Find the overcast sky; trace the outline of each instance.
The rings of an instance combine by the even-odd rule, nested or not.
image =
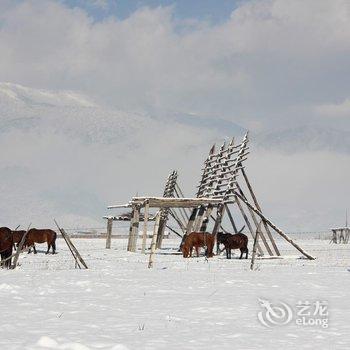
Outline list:
[[[180,1],[74,0],[0,0],[0,82],[8,82],[34,89],[56,91],[58,98],[63,96],[61,91],[73,91],[109,116],[108,124],[115,117],[108,111],[119,110],[140,115],[161,117],[166,124],[173,113],[231,121],[256,133],[307,126],[350,131],[350,0],[292,0],[230,1],[226,0]],[[252,154],[251,169],[255,169],[254,178],[268,210],[277,212],[277,218],[291,227],[300,225],[309,220],[309,226],[325,227],[342,218],[349,194],[346,175],[349,171],[349,156],[334,151],[325,153],[320,152],[280,156],[277,150],[258,156]],[[173,155],[173,164],[182,166],[186,184],[194,184],[197,180],[190,168],[191,161],[181,162],[184,148],[178,146],[168,124],[163,131],[169,140],[160,140],[156,147],[162,147]],[[180,140],[187,150],[193,150],[196,142],[202,148],[194,150],[193,156],[205,155],[215,134],[192,130],[182,130],[185,136]],[[91,150],[72,143],[70,162],[66,164],[66,171],[82,174],[91,166],[80,163],[82,159],[87,160]],[[118,193],[105,193],[99,175],[94,176],[89,173],[89,184],[94,203],[98,202],[101,209],[112,198],[116,198]],[[6,149],[26,147],[25,143],[35,139],[26,128],[16,139],[9,137],[1,141]],[[55,154],[59,146],[73,141],[44,138],[42,129],[36,134],[40,139],[40,146],[47,142],[45,159],[50,163],[50,151]],[[44,118],[46,114],[62,113],[68,121],[74,108],[82,115],[81,104],[67,109],[33,110],[33,102],[40,94],[35,93],[29,109]],[[137,161],[146,161],[144,157],[123,162],[123,180],[133,171]],[[49,188],[54,182],[37,181],[30,190],[42,196],[42,184]],[[26,153],[29,168],[36,161],[39,154],[35,147],[31,153]],[[332,210],[320,189],[332,188]],[[261,160],[278,162],[278,170],[269,164],[260,175]],[[99,165],[108,163],[110,153],[100,144],[98,150],[105,158]],[[134,194],[135,187],[130,182],[120,196],[124,201],[128,193]],[[77,177],[74,181],[67,179],[67,188],[82,186]],[[53,191],[48,197],[46,189],[45,201],[60,202]],[[162,164],[164,173],[173,166],[169,161]],[[2,164],[2,171],[7,171],[8,153]],[[79,172],[70,166],[78,162],[80,166]],[[12,92],[5,85],[3,92],[10,96]],[[287,192],[281,203],[281,188]],[[15,108],[1,106],[4,120],[6,108]],[[73,122],[66,130],[78,128]],[[124,149],[133,149],[134,140]],[[341,169],[341,177],[331,170]],[[318,216],[313,221],[307,213]],[[78,193],[90,191],[87,186]],[[154,191],[156,187],[153,183],[149,188]],[[113,154],[119,153],[117,145]],[[156,181],[165,176],[163,172]]]
[[[82,1],[78,0],[56,1],[45,0],[25,1],[1,0],[0,5],[0,47],[2,54],[0,58],[0,75],[3,80],[40,88],[81,90],[121,109],[182,111],[234,120],[246,127],[257,130],[306,123],[322,123],[347,118],[350,105],[349,53],[350,47],[350,4],[348,0],[242,1],[106,1],[100,0]]]

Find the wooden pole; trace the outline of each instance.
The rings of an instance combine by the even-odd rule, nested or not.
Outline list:
[[[214,235],[216,235],[221,225],[223,214],[224,216],[225,208],[225,207],[222,203],[217,209],[217,215],[214,226],[212,233]]]
[[[206,232],[207,227],[209,220],[210,216],[211,218],[211,213],[213,209],[214,208],[210,205],[209,205],[206,211],[205,215],[206,221],[202,220],[202,224],[199,231],[202,232]]]
[[[63,228],[60,228],[60,227],[54,218],[54,221],[56,225],[61,233],[73,256],[78,264],[78,265],[80,269],[80,266],[77,260],[78,259],[83,266],[87,269],[88,269],[88,267],[84,260],[81,256],[79,252],[75,246],[72,242],[70,238]]]
[[[269,255],[272,256],[273,254],[271,249],[266,239],[261,230],[260,231],[260,236],[265,247]],[[253,211],[249,208],[248,209],[248,210],[252,218],[255,225],[256,229],[258,229],[259,224],[257,220]],[[239,185],[237,183],[237,187],[239,192],[242,196],[244,198],[247,200],[247,199]]]
[[[156,249],[157,236],[159,227],[160,217],[160,212],[158,212],[156,217],[154,229],[152,237],[151,246],[151,252],[149,258],[148,268],[152,268],[153,266],[154,261],[154,257]]]
[[[20,242],[17,247],[16,253],[15,253],[13,262],[10,268],[13,269],[15,269],[17,266],[18,261],[20,253],[21,253],[25,240],[30,229],[31,224],[29,224],[29,225],[26,232],[23,236]]]
[[[168,225],[166,225],[167,228],[174,233],[179,237],[182,238],[182,235]]]
[[[256,231],[253,247],[252,256],[251,261],[250,270],[253,270],[254,268],[254,264],[257,250],[257,246],[260,233],[261,224],[262,220],[261,220],[258,227]]]
[[[111,247],[111,241],[112,231],[113,221],[113,217],[112,219],[111,217],[107,219],[107,230],[106,245],[106,249],[110,249]]]
[[[205,206],[201,206],[199,209],[198,214],[195,220],[193,227],[193,231],[198,232],[202,224],[202,220],[206,210]]]
[[[147,228],[149,212],[149,205],[148,201],[146,201],[144,209],[144,214],[143,231],[142,242],[142,246],[141,250],[142,254],[145,254],[146,245],[147,235]]]
[[[239,198],[258,215],[261,219],[265,220],[268,225],[287,241],[291,244],[300,252],[309,259],[311,260],[315,260],[315,258],[307,253],[300,247],[291,239],[281,230],[269,220],[259,211],[255,208],[246,200],[242,197],[239,193],[235,192],[235,195]]]
[[[244,179],[249,191],[252,198],[254,202],[256,209],[262,212],[261,208],[256,197],[254,192],[244,168],[241,168],[241,171],[243,175]],[[266,232],[270,240],[274,250],[277,256],[280,256],[280,254],[279,250],[277,246],[270,230],[266,222],[263,219],[263,224]]]
[[[226,211],[228,214],[228,216],[229,218],[235,233],[238,233],[238,231],[233,218],[232,213],[231,213],[227,204],[225,204]]]
[[[255,240],[255,236],[254,231],[242,206],[236,195],[236,203],[243,217],[246,224],[253,239],[254,240]],[[259,243],[257,243],[257,249],[260,255],[264,255],[264,254],[261,247]]]
[[[127,251],[131,251],[132,243],[132,236],[133,228],[134,216],[135,206],[132,206],[132,214],[130,222],[129,230],[129,234],[127,247]]]
[[[186,229],[186,233],[185,235],[189,234],[190,233],[191,233],[193,225],[194,224],[198,209],[199,208],[194,208],[192,211],[191,215],[188,222]]]
[[[159,225],[157,236],[157,240],[156,245],[157,245],[157,249],[161,249],[164,236],[165,228],[166,228],[167,218],[168,214],[163,214],[162,216],[161,214],[161,219]]]
[[[135,208],[134,212],[132,225],[131,240],[130,252],[136,252],[138,235],[139,222],[140,212],[140,207],[138,204]]]
[[[173,218],[177,223],[183,232],[184,233],[186,232],[186,228],[182,221],[180,220],[175,211],[170,209],[169,212],[170,216],[173,217]]]

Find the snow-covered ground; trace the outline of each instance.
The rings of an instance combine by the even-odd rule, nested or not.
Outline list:
[[[74,262],[63,240],[58,239],[58,254],[54,256],[43,254],[45,246],[40,246],[38,255],[23,255],[20,260],[21,267],[13,271],[0,270],[0,308],[1,312],[0,349],[68,349],[75,350],[98,349],[267,349],[350,349],[350,303],[348,298],[350,287],[350,245],[334,245],[325,240],[310,239],[297,241],[304,249],[318,258],[314,261],[296,258],[299,253],[282,242],[278,242],[289,258],[281,260],[258,260],[254,271],[249,270],[250,260],[226,259],[222,255],[206,261],[203,257],[184,259],[175,253],[177,241],[165,240],[165,248],[156,256],[154,269],[147,269],[148,256],[137,253],[126,253],[126,240],[113,240],[111,250],[104,249],[105,242],[101,239],[75,239],[74,242],[89,266],[88,270],[74,269]],[[298,302],[313,304],[326,301],[327,305],[329,327],[296,324]],[[293,313],[293,319],[286,325],[265,326],[258,319],[259,312],[266,319],[265,309],[260,305],[259,298],[281,307],[281,302],[287,304]],[[276,324],[284,321],[276,316]],[[312,318],[322,317],[321,312]]]

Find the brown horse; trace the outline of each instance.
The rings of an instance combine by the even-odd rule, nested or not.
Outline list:
[[[37,252],[34,243],[44,243],[46,242],[48,246],[46,253],[47,255],[49,252],[51,246],[52,248],[52,254],[55,254],[56,246],[56,239],[57,235],[56,232],[50,229],[37,229],[33,228],[29,230],[24,243],[25,246],[29,247],[33,246],[34,253],[36,254]]]
[[[5,227],[1,227],[0,230],[0,246],[1,262],[6,259],[10,257],[11,257],[12,253],[13,241],[12,232],[9,228]],[[0,264],[8,268],[10,268],[11,264],[11,259],[9,259],[2,264]]]
[[[182,246],[183,258],[192,257],[192,251],[194,247],[195,249],[197,254],[197,258],[199,255],[199,247],[206,247],[206,256],[209,257],[213,257],[213,251],[215,240],[215,236],[210,233],[206,232],[191,232],[190,234],[186,235]]]
[[[231,250],[234,249],[240,249],[241,253],[240,258],[238,259],[242,259],[244,252],[246,255],[245,257],[247,260],[248,256],[248,246],[247,248],[248,242],[248,238],[245,234],[241,233],[237,233],[237,234],[230,235],[224,242],[224,247],[225,245],[227,259],[231,259]]]

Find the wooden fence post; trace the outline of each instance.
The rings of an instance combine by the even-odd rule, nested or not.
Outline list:
[[[147,237],[147,228],[149,212],[149,203],[150,202],[146,201],[144,210],[144,214],[143,231],[142,242],[142,246],[141,250],[142,254],[145,254],[146,245]]]
[[[156,245],[158,232],[160,219],[160,211],[157,212],[154,229],[152,237],[151,246],[151,251],[149,259],[148,268],[152,268],[153,267],[154,257],[156,249]]]
[[[134,207],[136,206],[132,206],[131,218],[130,222],[129,231],[128,242],[127,247],[127,251],[132,251],[132,239],[133,229],[134,217],[135,213],[134,213],[136,208]]]
[[[130,251],[135,252],[136,252],[138,235],[139,224],[140,212],[140,207],[138,204],[135,208],[133,218],[131,236],[131,240]]]
[[[106,245],[106,249],[110,249],[111,247],[111,238],[112,234],[113,218],[111,217],[110,216],[107,220],[107,230]]]

